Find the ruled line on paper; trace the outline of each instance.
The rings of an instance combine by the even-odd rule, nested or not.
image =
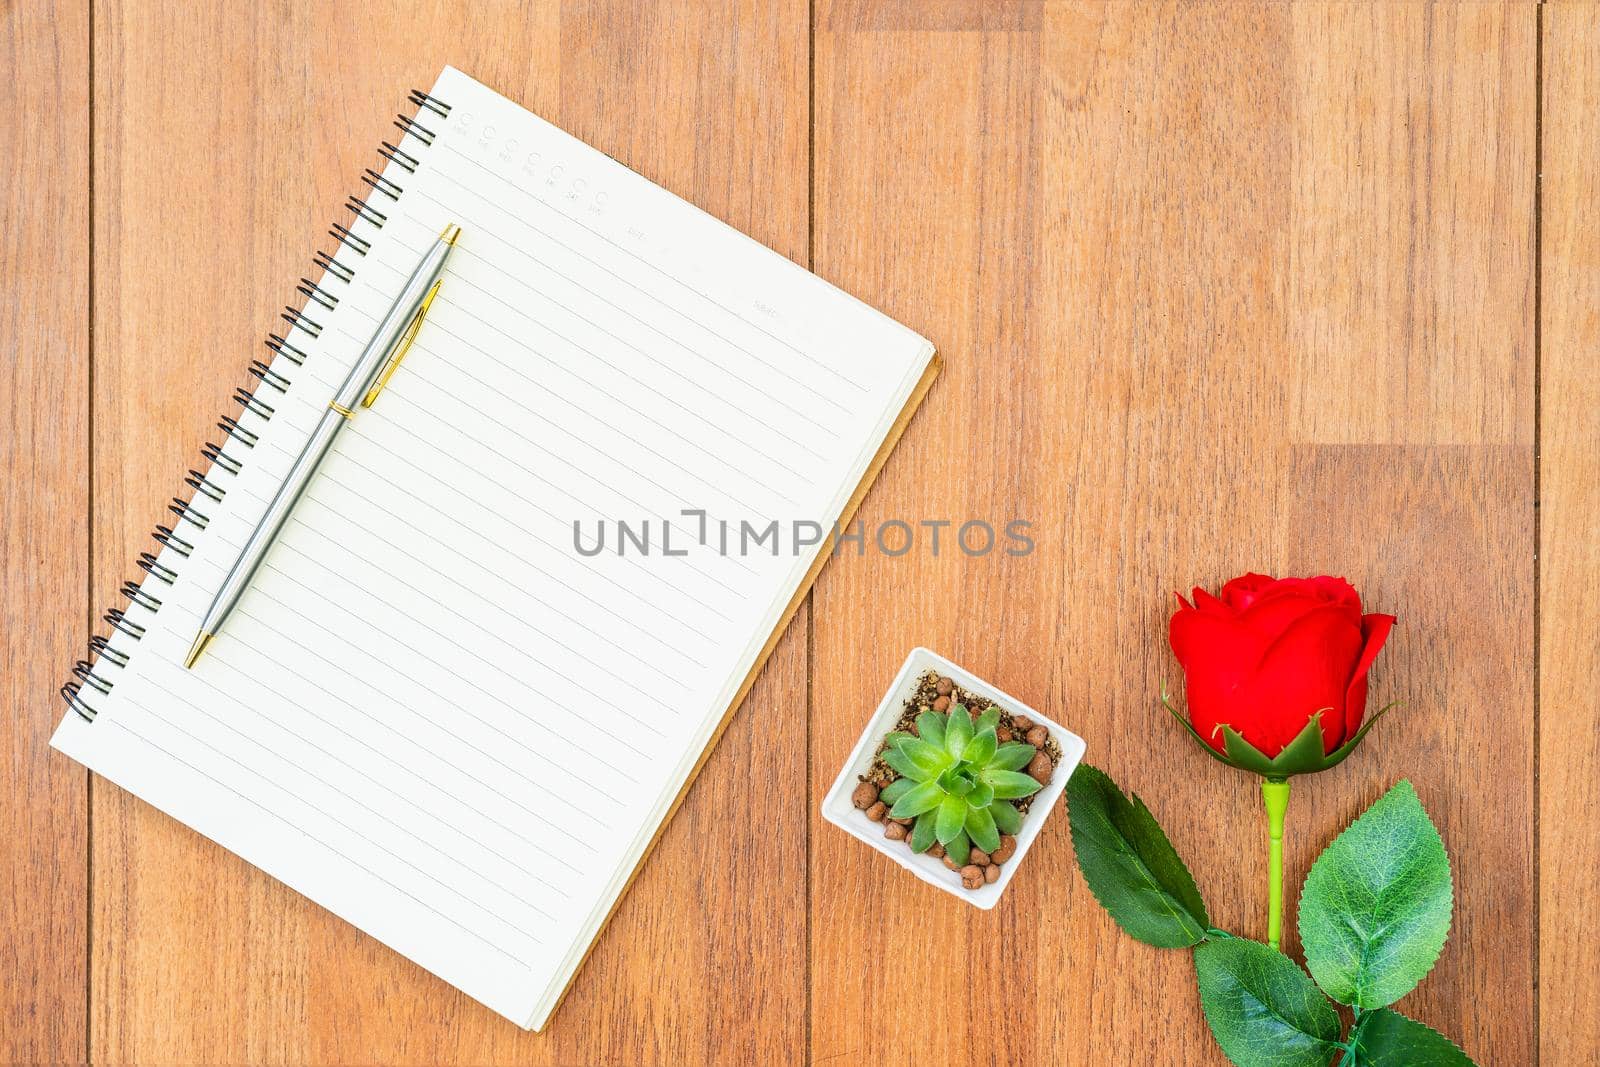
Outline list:
[[[387,545],[417,567],[428,567],[427,562],[373,528],[357,520],[338,507],[352,497],[365,501],[409,528],[416,529],[397,514],[372,502],[362,494],[325,472],[318,478],[339,485],[342,491],[331,499],[310,490],[303,497],[317,504],[329,514],[359,530],[363,538]],[[385,609],[381,614],[393,617],[407,617],[437,638],[460,649],[487,666],[495,666],[495,661],[484,659],[476,649],[460,643],[411,613],[380,597],[364,583],[355,582],[345,572],[325,565],[281,535],[279,541],[299,553],[325,573],[346,584],[358,594],[376,602]],[[619,715],[630,718],[652,732],[661,733],[656,726],[635,716],[591,690],[557,668],[524,651],[524,655],[536,665],[569,682],[578,691]],[[655,695],[623,679],[541,630],[526,619],[510,611],[498,609],[523,627],[567,649],[647,699],[653,699]],[[316,535],[327,544],[343,549],[359,564],[372,568],[371,560],[348,552],[336,536],[311,523],[302,515],[296,514],[290,521]],[[259,494],[249,493],[241,487],[233,487],[265,506],[267,500]],[[443,548],[447,545],[418,530]],[[598,730],[605,729],[590,720],[588,724]],[[474,623],[483,633],[495,633]],[[471,590],[484,603],[493,603]],[[381,568],[374,568],[387,577],[389,573]],[[605,641],[604,635],[594,633],[595,638]],[[314,594],[318,591],[297,582]],[[364,621],[372,621],[364,616],[354,616]],[[620,743],[631,744],[624,739],[616,738]],[[436,663],[419,650],[413,650]]]
[[[301,761],[290,759],[281,752],[242,730],[234,723],[219,717],[207,717],[203,710],[182,696],[156,684],[156,689],[197,715],[200,721],[211,723],[248,742],[295,772],[303,775],[320,786],[370,813],[396,830],[403,836],[431,850],[461,870],[552,921],[557,918],[533,901],[524,897],[517,891],[500,883],[485,873],[470,866],[461,857],[450,854],[412,829],[396,821],[353,794],[315,773]],[[356,768],[280,724],[275,724],[308,747],[317,749],[351,771],[378,783]],[[191,739],[209,746],[209,742],[189,728],[182,726],[142,706],[141,711],[152,715]],[[398,793],[385,787],[387,792],[425,815],[430,814]],[[535,879],[544,882],[542,877],[507,859],[509,863]],[[252,763],[230,756],[242,765],[249,766],[254,773],[266,778]],[[548,887],[562,896],[567,895],[553,884],[545,882]],[[272,723],[272,720],[256,712],[256,717]],[[362,832],[363,838],[371,838]],[[352,832],[361,833],[351,827]],[[306,803],[302,796],[297,798]],[[398,853],[391,853],[403,859]]]
[[[600,431],[626,440],[743,510],[744,514],[759,514],[762,510],[747,500],[731,492],[713,480],[618,427],[615,422],[593,412],[572,399],[533,378],[511,369],[517,376],[550,395],[566,410],[575,411],[593,422]],[[501,397],[529,417],[569,433],[573,438],[619,466],[632,467],[632,460],[625,460],[594,444],[558,419],[548,409],[531,407],[509,394],[500,392],[495,384],[481,377],[449,354],[419,340],[412,345],[412,351],[425,353],[453,371]],[[799,502],[784,492],[773,488],[726,460],[702,449],[703,453],[745,479],[758,489],[794,506]],[[465,308],[460,303],[437,296],[434,304],[444,307]],[[479,408],[458,395],[440,387],[440,391],[468,407]],[[459,334],[443,330],[435,316],[428,325],[459,339]],[[646,480],[670,495],[676,494],[647,475]],[[360,340],[359,336],[341,324],[339,328],[351,340]],[[484,351],[469,342],[461,342],[477,351]],[[355,308],[358,313],[368,315],[363,309]],[[500,366],[510,368],[496,359]]]
[[[585,568],[581,573],[594,576],[661,615],[664,621],[683,628],[708,642],[713,640],[711,636],[684,617],[680,604],[672,609],[647,599],[636,589],[618,582],[603,570]],[[359,424],[352,422],[345,432],[350,436],[361,439],[375,446],[387,458],[396,460],[407,468],[408,473],[421,475],[449,490],[436,476],[384,442],[380,442]],[[674,584],[644,566],[635,556],[624,556],[626,562],[653,578],[677,595],[688,599],[725,621],[728,617],[719,610],[683,591]],[[489,512],[481,498],[472,500],[474,506],[481,508],[559,554],[566,551],[535,531],[524,527],[498,512]],[[500,491],[517,499],[559,524],[564,524],[564,520],[541,504],[503,483],[497,483]],[[337,441],[330,454],[381,477],[385,475],[351,456]],[[272,449],[291,462],[297,453],[278,443],[264,440],[256,447]],[[553,580],[589,599],[594,600],[550,572],[529,564]],[[506,552],[512,552],[506,546],[485,537],[489,543]],[[413,494],[408,494],[421,505],[430,503]],[[592,602],[615,616],[613,611],[597,601]],[[472,563],[457,550],[451,549],[457,557]],[[424,409],[417,408],[418,413],[437,419]],[[307,400],[307,409],[312,410],[316,406]],[[455,494],[466,499],[466,495],[455,489]],[[253,498],[264,503],[264,498],[257,494]]]
[[[480,941],[516,964],[532,970],[531,963],[509,951],[502,945],[471,928],[391,880],[353,859],[343,850],[338,849],[271,807],[231,786],[187,760],[179,756],[118,719],[109,720],[119,729],[211,782],[218,787],[283,823],[302,836],[326,849],[341,861],[351,865],[426,909],[456,928]],[[538,944],[539,939],[519,929],[517,932]],[[319,812],[325,818],[337,823],[337,819]]]
[[[417,678],[391,662],[386,662],[383,669],[409,682],[417,688],[435,697],[447,707],[453,707],[466,715],[475,718],[493,731],[498,736],[513,742],[524,750],[553,768],[569,776],[575,782],[596,795],[603,795],[603,790],[596,784],[585,777],[575,773],[572,769],[550,758],[548,754],[521,741],[517,741],[517,738],[506,732],[502,723],[491,723],[468,709],[464,709],[458,701],[454,701],[448,697],[427,685],[421,678]],[[525,715],[504,699],[486,691],[471,681],[462,680],[465,685],[474,686],[489,699],[492,704],[507,710],[510,714],[527,725],[534,726],[568,747],[576,747],[578,743],[552,725],[536,718]],[[309,646],[297,640],[289,633],[284,632],[268,622],[257,614],[251,613],[250,609],[241,606],[234,610],[242,616],[255,622],[264,629],[268,630],[310,656],[316,657],[335,669],[348,674],[351,668],[346,665],[343,667]],[[423,718],[427,718],[426,715],[405,702],[401,697],[385,688],[372,678],[362,677],[362,684],[373,693],[383,697],[388,701],[392,701],[416,714]],[[358,654],[358,662],[370,659],[370,654],[339,633],[315,622],[310,621],[309,617],[302,617],[304,624],[313,625],[327,635]],[[550,797],[556,798],[572,808],[574,813],[583,814],[587,817],[595,817],[588,813],[560,793],[533,779],[524,779],[540,792],[549,793]],[[636,778],[622,769],[608,763],[604,760],[582,750],[573,753],[574,758],[585,758],[599,763],[630,782],[637,782]],[[294,606],[286,603],[265,590],[257,588],[253,590],[254,594],[283,608],[294,611]],[[182,649],[177,645],[184,639],[178,635],[173,635],[173,645],[170,649],[180,662],[182,658]],[[356,614],[341,608],[342,613],[347,614],[351,619],[359,624],[370,624],[370,619],[364,619]],[[644,758],[646,753],[635,745],[629,745],[629,749]],[[223,568],[213,568],[213,573],[221,576]],[[429,662],[434,662],[435,667],[443,669],[443,665],[429,658]],[[266,568],[275,568],[271,563],[267,563]],[[255,683],[259,683],[258,678],[250,678]],[[495,758],[503,766],[511,767]],[[485,755],[490,755],[490,753],[479,751]],[[224,540],[224,544],[230,543]]]
[[[588,602],[617,621],[629,626],[695,667],[705,670],[706,664],[661,636],[596,600],[555,574],[544,569],[482,531],[463,523],[458,517],[443,512],[458,527],[470,531],[498,551],[530,568]],[[674,614],[650,601],[639,598],[640,602],[654,609],[667,620],[682,624],[681,613]],[[414,472],[432,480],[442,488],[465,499],[470,499],[425,470],[413,467]],[[508,524],[547,547],[559,551],[558,547],[534,532],[526,529],[507,519]],[[379,473],[348,453],[341,453],[341,461],[373,474]],[[423,499],[397,486],[412,499],[420,503]],[[709,641],[710,636],[691,628],[691,632]],[[531,597],[535,595],[520,586],[514,586],[517,590]],[[627,587],[619,586],[626,593]]]
[[[552,480],[513,457],[501,446],[474,436],[457,423],[442,417],[430,406],[417,401],[411,394],[415,381],[436,389],[436,385],[413,374],[402,384],[391,383],[383,393],[388,400],[399,399],[431,421],[475,445],[485,453],[498,456],[513,467],[564,495],[594,514],[605,515],[605,509],[576,495],[571,487]],[[689,598],[725,622],[733,621],[728,615],[654,569],[648,568],[644,571],[655,580],[671,588],[675,595]],[[557,459],[591,485],[609,490],[648,512],[653,510],[633,499],[538,445],[528,442],[542,453]],[[702,556],[679,561],[729,592],[742,598],[748,598],[748,593],[716,577],[701,564]],[[320,418],[322,407],[302,394],[291,394],[279,402],[298,404],[302,410]],[[440,452],[466,467],[472,466],[467,459],[450,451],[435,437],[427,442]],[[724,555],[711,557],[728,565],[752,571],[748,563],[736,557]],[[540,510],[559,523],[569,521],[541,506]],[[337,442],[332,450],[334,454],[342,454]],[[327,384],[323,379],[312,373],[313,380]]]
[[[501,332],[503,338],[539,359],[547,365],[590,387],[611,402],[653,425],[656,429],[671,436],[754,485],[772,492],[791,504],[799,504],[794,499],[771,487],[769,481],[740,467],[706,446],[683,435],[666,423],[604,388],[592,379],[585,378],[541,351]],[[444,334],[523,380],[567,402],[572,402],[563,394],[556,392],[543,382],[509,363],[435,319],[429,322],[430,328]],[[761,457],[796,478],[805,478],[807,488],[815,482],[808,476],[774,456],[756,447],[747,439],[740,439],[715,422],[665,397],[685,414],[693,415],[736,447]],[[467,305],[443,296],[442,290],[436,300],[443,307],[455,307],[464,314],[469,314]],[[446,363],[451,363],[438,349],[424,348]],[[490,324],[474,319],[477,324],[494,329]]]
[[[434,726],[453,741],[458,741],[465,745],[500,768],[505,769],[520,781],[524,782],[540,792],[559,801],[570,808],[580,816],[584,816],[600,825],[607,825],[600,818],[590,811],[580,808],[567,798],[553,790],[547,785],[525,776],[521,771],[479,745],[473,744],[464,737],[445,728],[426,713],[414,708],[409,704],[393,694],[385,693],[378,693],[385,699],[406,712],[410,712],[414,717],[430,726]],[[569,840],[573,843],[595,852],[594,846],[590,843],[564,827],[549,821],[549,813],[542,813],[537,811],[511,795],[489,784],[460,766],[440,756],[431,749],[427,749],[421,745],[415,745],[422,751],[434,756],[440,763],[444,763],[470,779],[494,793],[511,805],[521,809],[539,821],[539,825],[545,825]],[[290,645],[296,646],[304,653],[308,654],[329,667],[340,668],[338,664],[309,646],[302,645],[287,633],[283,633],[282,630],[276,630],[260,616],[240,608],[240,614],[263,629],[267,630]],[[534,756],[540,758],[556,768],[571,773],[570,769],[562,767],[541,753],[511,736],[505,731],[484,718],[473,715],[469,712],[461,712],[477,721],[502,741],[509,741]],[[621,805],[621,801],[595,786],[590,795],[610,801],[616,805]],[[411,741],[410,737],[406,737],[405,734],[398,734],[393,728],[372,715],[367,715],[363,712],[363,717],[382,725],[406,741]],[[267,689],[256,676],[246,673],[245,677],[250,679],[255,684]],[[282,660],[267,656],[266,659],[273,664],[284,665]],[[317,627],[332,637],[336,637],[332,631]],[[546,844],[540,848],[550,848]],[[405,680],[411,680],[410,676]],[[275,604],[281,601],[274,601]],[[629,779],[630,782],[636,779]]]
[[[744,377],[739,369],[714,360],[704,351],[687,343],[651,320],[640,317],[569,275],[499,235],[493,225],[462,214],[475,235],[494,241],[596,300],[617,311],[714,369],[718,375],[742,381],[749,389],[812,425],[818,421],[814,414],[796,407]],[[462,243],[456,250],[466,258],[477,260],[524,289],[632,350],[650,356],[643,349],[555,299],[552,295],[524,280],[523,275]],[[777,373],[791,385],[807,392],[847,416],[852,410],[833,397],[707,327],[702,328],[749,356],[764,367]],[[426,249],[426,244],[412,244],[396,236],[395,243],[420,257]],[[439,205],[443,203],[425,192],[421,196]],[[412,216],[406,220],[423,225]]]
[[[504,177],[447,142],[441,147],[480,170],[528,201],[537,204],[556,216],[576,226],[650,269],[663,278],[700,298],[789,349],[825,371],[862,391],[868,391],[868,386],[850,378],[834,368],[818,360],[809,353],[667,271],[636,252],[618,243],[606,234],[559,210],[540,198],[531,195]],[[492,204],[490,199],[440,168],[439,175],[447,178],[461,190]],[[536,231],[604,270],[604,266],[542,231]],[[646,292],[666,308],[692,321],[697,321],[686,313]],[[614,274],[627,283],[626,278]]]
[[[442,289],[436,300],[442,307],[455,307],[476,325],[480,325],[550,366],[559,370],[633,413],[649,420],[656,426],[713,459],[720,459],[716,453],[695,442],[599,385],[594,379],[581,376],[545,352],[506,332],[491,322],[472,316],[470,306],[445,295]],[[732,434],[727,428],[696,409],[690,408],[661,393],[653,394],[716,433],[730,445],[761,457],[780,469],[799,478],[804,478],[807,488],[815,483],[813,478],[761,448],[753,439]],[[496,357],[487,349],[467,339],[444,324],[434,321],[430,325],[495,362],[506,370],[530,381],[535,381]],[[596,354],[593,359],[625,377],[626,371]],[[748,480],[761,484],[763,478],[728,464]],[[820,459],[818,454],[808,449],[808,454]]]
[[[717,391],[703,381],[686,373],[670,362],[629,341],[599,327],[570,308],[562,307],[562,311],[596,329],[690,388],[716,401],[728,412],[748,424],[753,435],[774,434],[818,460],[826,458],[806,441],[791,432],[795,427],[781,427],[754,414],[748,405]],[[620,373],[638,377],[637,373],[608,360],[591,344],[586,344],[543,319],[537,318],[467,275],[457,271],[450,276],[458,283],[486,297],[528,324],[562,341],[588,356],[600,360]],[[754,386],[742,376],[721,368],[718,380],[740,384],[801,420],[799,426],[814,435],[838,433],[840,427],[820,425],[815,413],[805,411]],[[491,274],[548,301],[549,297],[508,270],[503,268]],[[460,219],[480,230],[490,229],[490,225],[458,211]],[[390,263],[378,261],[388,269],[403,276],[403,272]],[[418,191],[426,199],[433,199],[424,192]]]
[[[462,807],[475,819],[482,819],[536,851],[542,856],[576,873],[582,873],[558,848],[535,840],[495,818],[494,813],[468,804],[451,788],[423,775],[412,765],[401,762],[363,738],[281,692],[273,692],[277,700],[300,711],[305,717],[347,738],[356,745],[427,787],[445,801]],[[568,897],[567,891],[488,844],[467,833],[458,822],[452,822],[382,782],[332,751],[320,746],[256,707],[247,707],[248,712],[321,750],[446,828],[542,883],[559,896]],[[440,762],[508,803],[513,801],[490,785],[365,712],[351,709],[374,724]],[[255,677],[229,656],[209,653],[239,677],[256,681]],[[194,680],[224,699],[231,696],[204,676],[196,674]],[[251,654],[274,664],[282,663],[256,648]],[[601,827],[609,829],[608,823],[600,822]]]

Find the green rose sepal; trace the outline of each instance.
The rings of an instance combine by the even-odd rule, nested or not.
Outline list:
[[[1268,757],[1229,726],[1220,724],[1225,752],[1220,752],[1204,739],[1181,712],[1175,709],[1163,693],[1161,703],[1206,753],[1227,765],[1271,779],[1286,779],[1294,775],[1319,772],[1334,767],[1349,757],[1381,717],[1397,705],[1393,702],[1376,711],[1350,739],[1331,753],[1325,753],[1320,722],[1323,711],[1314,712],[1300,734],[1275,757]]]

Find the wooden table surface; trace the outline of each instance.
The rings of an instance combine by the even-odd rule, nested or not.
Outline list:
[[[1172,591],[1252,570],[1343,573],[1401,623],[1373,674],[1374,700],[1404,702],[1347,765],[1296,785],[1288,847],[1291,888],[1335,831],[1398,778],[1412,778],[1451,850],[1457,897],[1453,934],[1435,971],[1401,1005],[1487,1064],[1590,1064],[1600,1046],[1595,900],[1599,845],[1600,415],[1600,236],[1592,220],[1600,173],[1600,7],[1591,3],[1234,3],[771,0],[335,4],[0,1],[0,221],[5,689],[0,759],[0,1061],[657,1064],[1192,1064],[1224,1062],[1204,1029],[1188,955],[1134,944],[1096,906],[1075,870],[1064,816],[1050,821],[999,910],[982,914],[923,885],[818,819],[820,799],[908,647],[933,646],[1083,734],[1093,761],[1145,796],[1195,870],[1219,926],[1262,935],[1265,833],[1254,782],[1195,753],[1156,702],[1177,671],[1164,642]],[[830,564],[545,1034],[526,1034],[169,818],[47,749],[62,683],[189,466],[310,260],[411,86],[428,86],[449,61],[936,341],[947,368],[863,507],[863,519],[1022,518],[1035,524],[1029,557],[843,554]]]

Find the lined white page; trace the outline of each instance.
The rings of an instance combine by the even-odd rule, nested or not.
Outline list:
[[[387,221],[354,225],[370,252],[338,251],[355,280],[321,279],[337,308],[306,307],[321,333],[290,335],[305,364],[281,356],[272,366],[290,385],[256,391],[274,414],[241,420],[260,440],[223,449],[242,471],[211,470],[222,500],[194,497],[207,528],[178,524],[193,554],[161,553],[177,582],[145,581],[160,609],[129,608],[144,637],[114,636],[127,667],[97,666],[111,692],[86,691],[95,722],[68,713],[53,743],[525,1027],[542,1025],[818,551],[791,551],[795,519],[832,526],[931,359],[928,342],[448,67],[433,90],[451,114],[419,113],[435,143],[404,142],[421,165],[384,171],[405,192],[367,198]],[[424,328],[387,390],[349,423],[233,617],[192,671],[180,665],[205,607],[299,448],[412,266],[447,222],[464,229]],[[714,549],[719,521],[779,522],[785,544],[723,555]],[[614,520],[651,521],[651,554],[616,553]],[[603,555],[585,558],[573,545],[575,519],[591,544],[600,519],[612,536]],[[677,558],[661,556],[661,519],[673,519]],[[693,544],[699,521],[682,510],[705,511],[713,545]]]

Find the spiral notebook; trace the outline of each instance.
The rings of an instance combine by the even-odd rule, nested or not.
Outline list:
[[[63,692],[70,709],[52,739],[55,747],[237,854],[525,1028],[541,1028],[826,557],[824,532],[847,521],[938,369],[930,343],[450,67],[404,116],[318,268],[238,403],[150,552]],[[452,221],[464,229],[434,305],[404,364],[373,407],[351,421],[227,625],[192,671],[181,666],[201,613],[322,409],[429,241]]]

